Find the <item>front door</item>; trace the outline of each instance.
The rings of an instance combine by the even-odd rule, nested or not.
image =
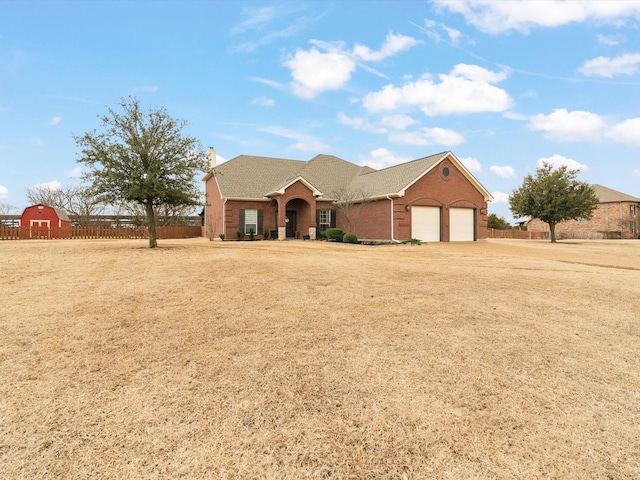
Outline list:
[[[295,233],[297,230],[297,211],[293,210],[286,210],[286,237],[291,238],[295,237]]]

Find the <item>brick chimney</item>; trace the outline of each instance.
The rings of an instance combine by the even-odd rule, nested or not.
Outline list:
[[[207,154],[207,158],[209,163],[209,168],[212,169],[216,166],[216,152],[214,148],[213,147],[209,147]]]

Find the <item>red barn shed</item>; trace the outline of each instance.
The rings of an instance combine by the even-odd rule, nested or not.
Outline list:
[[[70,229],[71,225],[68,215],[63,211],[59,209],[41,204],[26,207],[20,218],[21,234],[21,238],[42,237],[49,237],[54,238],[62,236],[60,229]]]

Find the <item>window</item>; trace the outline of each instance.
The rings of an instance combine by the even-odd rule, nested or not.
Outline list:
[[[239,230],[245,234],[249,235],[252,229],[255,235],[262,235],[262,224],[263,210],[251,209],[240,209],[239,214]]]
[[[635,222],[631,222],[630,225],[630,233],[632,234],[636,234],[636,224]]]
[[[579,217],[578,220],[578,224],[586,224],[586,219],[583,217]]]
[[[245,209],[245,222],[244,233],[249,234],[252,232],[257,235],[257,210],[253,209]]]
[[[328,228],[330,228],[331,222],[331,210],[319,210],[319,214],[318,229],[320,233],[325,233]]]
[[[635,204],[631,204],[630,207],[630,214],[631,216],[635,216],[636,214],[636,206]]]

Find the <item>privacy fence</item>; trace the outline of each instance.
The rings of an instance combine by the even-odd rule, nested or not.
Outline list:
[[[6,226],[0,226],[0,240],[43,239],[148,239],[148,227],[142,227],[128,226],[124,227],[102,226],[91,226],[59,227],[23,226],[14,227]],[[201,237],[203,233],[201,226],[157,226],[156,231],[157,239],[169,239]]]
[[[492,229],[488,229],[488,238],[505,239],[523,239],[536,240],[549,239],[549,232],[534,232],[523,230],[514,229],[504,230]]]

